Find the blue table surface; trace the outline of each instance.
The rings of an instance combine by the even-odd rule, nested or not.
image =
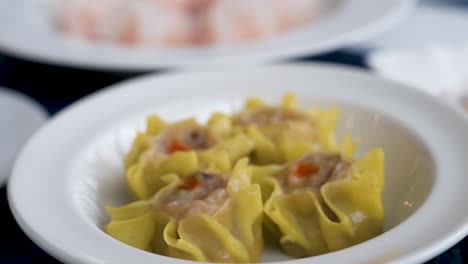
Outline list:
[[[100,72],[83,70],[46,65],[22,60],[0,54],[0,85],[25,93],[34,99],[47,109],[49,113],[53,115],[68,105],[84,96],[109,85],[145,73],[128,73]],[[0,263],[60,263],[43,251],[30,240],[17,225],[10,211],[7,200],[6,188],[0,188],[0,214],[3,233],[0,237]],[[339,50],[322,55],[297,59],[293,61],[308,62],[322,62],[342,64],[368,69],[363,55],[350,53],[344,50]],[[450,249],[427,263],[464,263],[465,258],[468,264],[468,237]]]

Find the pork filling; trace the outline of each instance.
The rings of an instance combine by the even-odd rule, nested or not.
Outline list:
[[[198,126],[188,127],[183,127],[171,128],[164,131],[155,138],[154,143],[155,148],[155,152],[159,153],[163,153],[170,154],[180,151],[200,150],[204,150],[212,146],[214,143],[213,137],[208,129],[204,127]]]
[[[271,139],[282,137],[284,131],[288,133],[290,137],[311,140],[315,140],[317,135],[317,129],[314,123],[306,115],[296,110],[270,107],[266,107],[255,110],[249,111],[242,113],[234,120],[235,124],[242,126],[258,125],[264,134]]]
[[[226,190],[228,179],[228,175],[220,173],[207,172],[201,171],[202,172],[197,172],[187,177],[174,189],[170,192],[159,198],[155,203],[156,208],[161,210],[178,219],[179,219],[188,214],[205,213],[203,214],[213,215],[221,208],[228,198],[228,194]]]
[[[301,113],[297,111],[292,109],[288,109],[269,107],[263,108],[246,112],[239,115],[236,121],[236,125],[247,126],[252,124],[263,125],[280,124],[289,121],[307,121],[307,117]]]
[[[300,191],[312,191],[316,194],[320,201],[325,214],[326,214],[331,221],[337,222],[339,221],[337,217],[324,201],[320,193],[320,188],[326,183],[350,177],[351,173],[351,163],[345,160],[338,154],[314,153],[305,156],[288,166],[284,171],[280,173],[279,178],[280,183],[285,193],[290,193]]]

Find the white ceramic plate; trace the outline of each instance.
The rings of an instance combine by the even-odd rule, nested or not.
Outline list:
[[[110,45],[100,45],[65,38],[54,30],[47,15],[47,0],[0,0],[0,50],[22,58],[60,65],[106,70],[151,70],[159,68],[176,67],[188,67],[210,65],[241,65],[262,63],[300,56],[317,54],[360,41],[387,30],[408,13],[413,5],[414,0],[388,0],[384,1],[366,0],[324,0],[332,5],[330,13],[326,15],[320,20],[293,32],[281,36],[270,41],[234,48],[193,48],[160,50],[127,48]]]
[[[0,155],[0,187],[3,187],[7,180],[11,172],[12,167],[16,157],[22,147],[29,138],[46,120],[48,115],[45,109],[32,99],[21,93],[0,86],[0,144],[1,148]]]
[[[231,112],[239,108],[247,96],[260,96],[275,103],[285,91],[291,91],[297,94],[303,106],[320,105],[341,106],[343,112],[338,131],[339,135],[349,134],[362,139],[357,155],[361,156],[372,148],[381,146],[385,153],[385,189],[383,194],[385,213],[385,233],[364,243],[336,252],[316,257],[293,260],[275,249],[267,248],[262,261],[297,264],[334,263],[420,263],[448,249],[468,233],[468,213],[466,206],[468,180],[466,176],[468,149],[468,125],[463,115],[437,99],[419,91],[386,81],[360,71],[328,65],[287,65],[263,67],[247,67],[234,71],[200,72],[145,76],[119,84],[81,100],[55,117],[32,138],[18,158],[8,188],[9,201],[14,215],[21,227],[32,240],[59,260],[69,263],[189,263],[135,249],[111,238],[101,230],[108,219],[103,207],[122,205],[130,201],[125,189],[122,160],[137,130],[143,128],[146,115],[156,113],[169,120],[193,116],[205,121],[212,111]]]

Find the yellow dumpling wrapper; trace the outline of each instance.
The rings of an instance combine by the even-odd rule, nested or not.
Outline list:
[[[147,129],[145,133],[138,133],[129,152],[128,153],[125,160],[126,180],[129,191],[135,198],[140,200],[149,198],[157,191],[167,184],[161,180],[161,176],[170,173],[174,173],[183,177],[192,173],[201,166],[207,168],[215,168],[224,171],[230,170],[232,165],[240,158],[250,153],[253,148],[253,141],[245,135],[233,133],[230,119],[226,116],[221,114],[213,114],[208,123],[206,129],[210,135],[210,139],[213,143],[212,146],[205,150],[195,151],[177,151],[171,154],[162,153],[158,152],[157,146],[155,147],[158,135],[167,132],[166,128],[173,129],[181,129],[195,127],[200,129],[200,125],[193,119],[189,119],[173,124],[168,124],[156,116],[149,117],[147,121]]]
[[[107,208],[112,220],[104,229],[108,234],[124,243],[140,249],[172,257],[197,261],[228,263],[249,263],[259,261],[263,248],[262,228],[263,206],[260,187],[256,184],[251,183],[252,172],[247,159],[243,158],[238,161],[233,169],[228,172],[230,175],[224,188],[227,195],[214,212],[188,211],[181,216],[177,217],[154,206],[158,201],[164,201],[165,197],[179,187],[183,180],[178,175],[170,174],[161,178],[169,183],[157,192],[150,200],[138,201],[119,208]]]
[[[261,185],[266,217],[264,223],[268,231],[278,239],[283,249],[287,254],[298,257],[313,256],[342,249],[360,243],[376,236],[382,232],[384,216],[381,194],[383,189],[384,169],[384,157],[382,149],[374,149],[359,161],[352,163],[350,170],[351,176],[345,178],[327,182],[320,188],[319,193],[309,190],[300,190],[285,193],[276,175],[282,170],[281,166],[253,167],[254,181]],[[343,141],[344,155],[353,154],[355,146],[348,138]],[[324,204],[338,218],[333,221],[325,213]]]
[[[285,94],[279,107],[273,107],[266,105],[260,98],[251,98],[247,100],[244,110],[233,116],[233,123],[236,128],[241,127],[245,134],[251,138],[255,143],[255,147],[251,157],[254,164],[264,165],[271,164],[280,164],[294,160],[302,156],[307,153],[318,151],[337,151],[337,146],[335,136],[336,125],[339,114],[339,110],[335,108],[325,110],[318,108],[310,109],[306,111],[300,111],[297,106],[297,102],[296,97],[292,94]]]

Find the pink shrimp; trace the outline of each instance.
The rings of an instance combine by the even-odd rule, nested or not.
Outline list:
[[[54,0],[58,5],[57,13],[60,20],[61,28],[72,35],[80,36],[88,39],[115,42],[127,45],[169,46],[177,46],[199,44],[234,44],[269,38],[275,35],[305,23],[315,15],[314,11],[323,0],[98,0]]]
[[[274,10],[278,23],[279,31],[286,31],[291,29],[302,25],[308,22],[314,18],[322,10],[323,1],[319,0],[270,0],[273,6]]]

